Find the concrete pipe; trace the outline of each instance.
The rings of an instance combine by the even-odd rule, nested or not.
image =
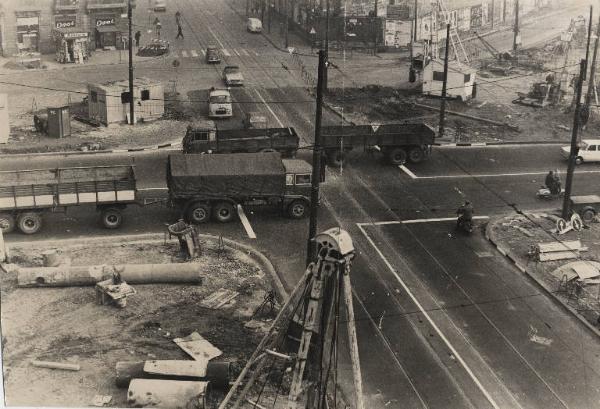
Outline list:
[[[111,277],[112,269],[106,269],[106,266],[76,266],[62,265],[57,267],[45,267],[19,268],[17,272],[18,285],[22,287],[58,287],[94,285],[98,282]],[[179,283],[185,283],[202,284],[201,265],[196,263],[171,263],[169,264],[133,264],[116,266],[119,270],[122,279],[130,284]]]
[[[151,379],[133,379],[129,386],[127,397],[127,404],[133,407],[158,407],[166,409],[202,409],[206,407],[206,396],[209,392],[209,383],[197,381],[184,381]]]
[[[61,263],[61,258],[58,254],[56,250],[57,249],[52,249],[42,252],[43,259],[43,263],[44,267],[56,267],[60,265]]]

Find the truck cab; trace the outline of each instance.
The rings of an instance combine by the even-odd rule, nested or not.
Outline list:
[[[217,129],[215,123],[209,120],[198,120],[188,125],[186,133],[183,139],[182,145],[184,153],[211,153],[217,149],[217,142],[216,137]]]
[[[209,92],[208,105],[208,116],[212,118],[221,118],[232,117],[233,115],[232,97],[228,89],[219,89],[212,87]]]

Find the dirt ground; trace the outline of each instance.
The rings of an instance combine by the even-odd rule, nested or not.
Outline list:
[[[224,353],[214,360],[231,362],[234,377],[238,374],[263,335],[260,329],[250,329],[244,326],[261,304],[270,285],[263,272],[245,254],[229,248],[220,248],[216,243],[203,241],[203,255],[195,262],[202,263],[203,285],[133,285],[138,293],[128,298],[126,308],[120,309],[111,305],[96,305],[94,287],[44,288],[17,288],[16,273],[5,273],[0,278],[3,370],[6,404],[10,406],[90,406],[95,395],[112,395],[110,406],[126,407],[126,390],[115,387],[115,366],[117,361],[142,361],[152,359],[192,359],[171,340],[197,331]],[[156,241],[117,243],[103,242],[61,248],[61,255],[71,258],[73,265],[125,264],[183,262],[179,255],[178,243]],[[201,307],[199,302],[221,287],[238,291],[240,295],[230,304],[217,311]],[[22,266],[38,266],[42,264],[41,252],[49,247],[11,248],[12,262]],[[30,361],[34,359],[80,364],[82,370],[75,372],[32,367]],[[268,309],[258,315],[267,322],[272,316]]]
[[[600,289],[600,284],[589,282],[584,286],[582,292],[575,292],[575,286],[565,286],[561,281],[562,274],[551,274],[574,261],[588,261],[596,263],[600,261],[600,223],[591,223],[585,228],[578,232],[574,231],[561,235],[555,233],[555,217],[547,217],[543,214],[529,214],[507,217],[494,224],[492,228],[496,243],[511,250],[514,254],[535,278],[542,282],[563,302],[573,307],[594,326],[600,329],[600,301],[598,297]],[[538,243],[557,242],[579,240],[589,250],[580,252],[579,258],[562,260],[540,262],[535,260],[529,253],[532,247]],[[524,233],[522,229],[527,230],[528,234]]]

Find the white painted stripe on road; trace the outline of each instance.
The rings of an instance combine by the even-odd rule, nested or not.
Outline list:
[[[244,49],[241,50],[241,51],[244,55],[249,56],[249,53]]]
[[[429,323],[450,350],[456,359],[459,361],[470,377],[492,406],[496,409],[500,409],[499,405],[498,405],[490,394],[481,383],[459,353],[450,342],[423,307],[409,288],[408,286],[401,278],[379,248],[376,245],[371,237],[366,232],[359,224],[359,228],[368,241],[378,254],[391,272],[420,311],[425,317]]]
[[[192,57],[197,57],[199,56],[196,50],[191,50],[191,53]]]
[[[256,94],[258,95],[261,100],[279,124],[281,128],[284,128],[285,127],[282,122],[279,118],[274,112],[269,105],[265,100],[261,94],[255,89]]]
[[[403,171],[410,177],[413,179],[417,179],[418,177],[411,171],[406,167],[404,165],[400,165],[399,168]]]
[[[201,50],[201,51],[204,57],[206,55],[206,51],[205,50]]]
[[[244,227],[249,238],[253,239],[257,238],[255,233],[241,205],[237,203],[237,212],[243,226]]]
[[[223,48],[222,51],[225,56],[230,57],[231,55],[228,51],[228,50]]]
[[[255,51],[251,51],[257,56],[259,56],[259,53]]]
[[[239,56],[240,56],[240,54],[236,49],[232,49],[235,54]]]
[[[456,220],[456,217],[449,217],[445,218],[436,218],[420,219],[400,220],[386,221],[374,222],[370,222],[356,223],[358,227],[363,226],[379,226],[383,225],[406,224],[423,223],[434,222],[449,221]],[[488,216],[474,216],[473,219],[482,220],[491,218]]]
[[[183,58],[187,58],[188,56],[187,52],[184,50],[182,50],[181,53]]]
[[[208,25],[206,26],[211,33],[212,35],[219,44],[221,47],[221,48],[225,49],[225,46],[223,44],[216,35],[214,31]]]

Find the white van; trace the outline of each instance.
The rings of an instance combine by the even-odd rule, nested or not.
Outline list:
[[[260,33],[262,30],[262,21],[256,18],[248,18],[247,23],[247,31],[253,33]]]
[[[208,109],[208,116],[212,118],[233,117],[232,99],[229,90],[225,89],[217,89],[213,87],[209,90]]]

